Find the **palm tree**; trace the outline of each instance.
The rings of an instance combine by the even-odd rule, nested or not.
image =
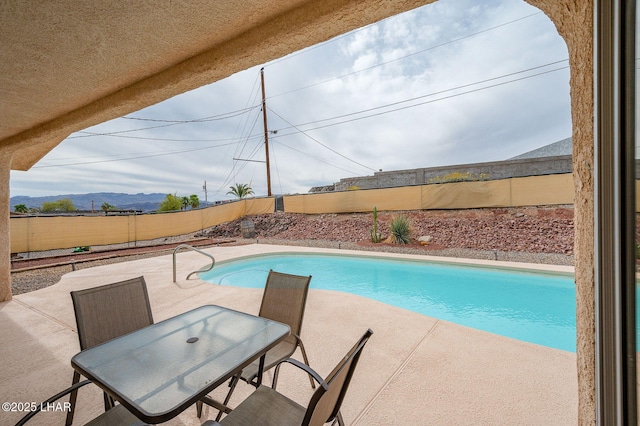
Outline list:
[[[189,197],[185,196],[184,196],[181,198],[182,202],[182,209],[186,210],[190,203]]]
[[[236,183],[235,185],[230,187],[231,190],[226,194],[231,194],[236,196],[238,199],[242,199],[255,193],[253,191],[249,184],[242,184]]]
[[[27,213],[29,212],[29,208],[24,204],[19,204],[14,207],[14,211],[18,213]]]
[[[200,201],[197,195],[195,194],[193,194],[189,196],[189,204],[192,209],[198,208],[200,205]]]

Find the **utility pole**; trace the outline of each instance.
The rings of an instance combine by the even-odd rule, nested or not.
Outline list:
[[[204,182],[203,188],[205,195],[205,207],[208,207],[207,195],[207,191],[206,180]]]
[[[263,121],[264,129],[265,149],[266,161],[267,183],[267,188],[268,196],[272,195],[271,189],[270,170],[269,154],[268,143],[268,129],[267,122],[266,99],[265,93],[264,74],[264,68],[261,68],[260,72],[261,76],[262,100]]]

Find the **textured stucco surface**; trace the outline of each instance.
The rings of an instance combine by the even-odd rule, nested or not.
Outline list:
[[[9,184],[10,174],[11,156],[0,148],[0,208],[4,209],[7,213],[0,216],[0,301],[11,300],[10,269],[11,269],[10,258],[11,254],[10,231],[10,218],[8,213],[10,209],[10,188]]]
[[[529,0],[531,4],[538,7],[549,15],[567,44],[571,71],[570,75],[572,119],[573,163],[575,194],[575,277],[576,283],[578,388],[579,392],[579,424],[594,424],[596,411],[595,400],[595,301],[594,278],[594,190],[592,171],[594,155],[593,146],[594,137],[593,128],[594,107],[593,78],[593,5],[592,1],[576,0]]]
[[[171,7],[163,8],[153,1],[122,2],[106,1],[97,9],[92,2],[72,1],[29,2],[11,0],[4,2],[0,14],[0,39],[4,40],[0,54],[0,115],[4,118],[0,124],[0,206],[8,216],[9,168],[26,170],[70,133],[131,112],[225,77],[233,73],[284,55],[378,20],[432,1],[340,0],[315,1],[273,0],[170,2]],[[593,179],[591,173],[593,161],[593,2],[581,0],[527,0],[550,17],[567,44],[570,57],[573,130],[573,156],[575,187],[576,268],[578,328],[578,357],[580,424],[590,424],[595,420],[594,367]],[[9,298],[9,255],[3,251],[0,255],[0,301]],[[0,226],[0,234],[8,244],[8,217],[4,217]],[[127,53],[116,54],[124,45]]]
[[[322,1],[284,0],[215,1],[199,0],[166,3],[167,7],[159,7],[155,0],[131,2],[103,1],[98,8],[93,2],[32,2],[6,1],[0,11],[0,38],[4,42],[0,54],[0,64],[4,64],[0,73],[0,111],[3,117],[0,127],[0,145],[21,150],[11,166],[15,169],[27,169],[70,133],[140,109],[262,63],[428,2],[413,0],[392,2],[373,0],[332,0]]]

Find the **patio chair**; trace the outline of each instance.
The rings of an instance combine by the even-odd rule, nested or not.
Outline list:
[[[206,421],[202,426],[249,426],[253,425],[270,426],[318,426],[330,422],[344,426],[344,421],[340,413],[341,406],[361,353],[372,332],[370,328],[324,380],[308,366],[293,359],[286,359],[277,365],[276,370],[284,363],[289,363],[303,370],[314,377],[318,382],[319,386],[312,396],[306,408],[300,405],[277,391],[274,384],[272,388],[261,386],[218,423],[217,421]]]
[[[85,424],[85,426],[141,426],[145,424],[121,405],[118,405],[107,411]],[[42,410],[42,407],[47,407],[51,404],[55,404],[55,401],[73,392],[77,392],[78,389],[92,382],[89,380],[85,380],[74,384],[72,386],[57,394],[38,405],[35,409],[22,418],[15,426],[22,426]]]
[[[146,284],[143,276],[132,279],[96,287],[71,292],[78,332],[79,341],[81,351],[152,324],[153,320]],[[66,422],[67,426],[72,424],[77,396],[77,388],[69,392],[71,407],[68,413]],[[105,392],[104,397],[106,411],[113,407],[114,402]],[[80,381],[80,374],[74,370],[72,386]]]
[[[302,276],[282,273],[270,270],[267,279],[258,316],[290,325],[291,335],[266,353],[263,372],[268,370],[284,359],[289,358],[299,346],[305,365],[310,365],[300,335],[311,276]],[[245,368],[239,375],[232,378],[229,385],[230,389],[223,404],[227,406],[237,383],[241,379],[258,388],[257,377],[259,373],[259,359]],[[197,415],[201,418],[202,402],[197,402]],[[311,385],[315,389],[315,385],[312,375],[308,375]],[[278,375],[275,371],[273,380],[276,384]]]
[[[302,276],[282,273],[270,270],[265,286],[258,316],[290,325],[291,334],[288,338],[267,352],[264,365],[264,371],[268,370],[282,360],[290,357],[299,346],[305,364],[309,365],[307,355],[302,341],[300,337],[309,286],[312,276]],[[258,374],[258,360],[242,370],[241,379],[257,387],[256,379]],[[310,375],[311,386],[315,389],[315,383]],[[277,382],[277,374],[274,378]]]

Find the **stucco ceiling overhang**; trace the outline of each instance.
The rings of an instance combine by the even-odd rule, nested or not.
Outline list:
[[[122,1],[118,0],[4,0],[0,6],[0,144],[12,157],[12,169],[25,170],[29,168],[71,133],[129,113],[226,77],[234,73],[279,57],[367,24],[432,1],[342,0],[307,1],[303,0],[191,0],[187,1],[153,0]]]

